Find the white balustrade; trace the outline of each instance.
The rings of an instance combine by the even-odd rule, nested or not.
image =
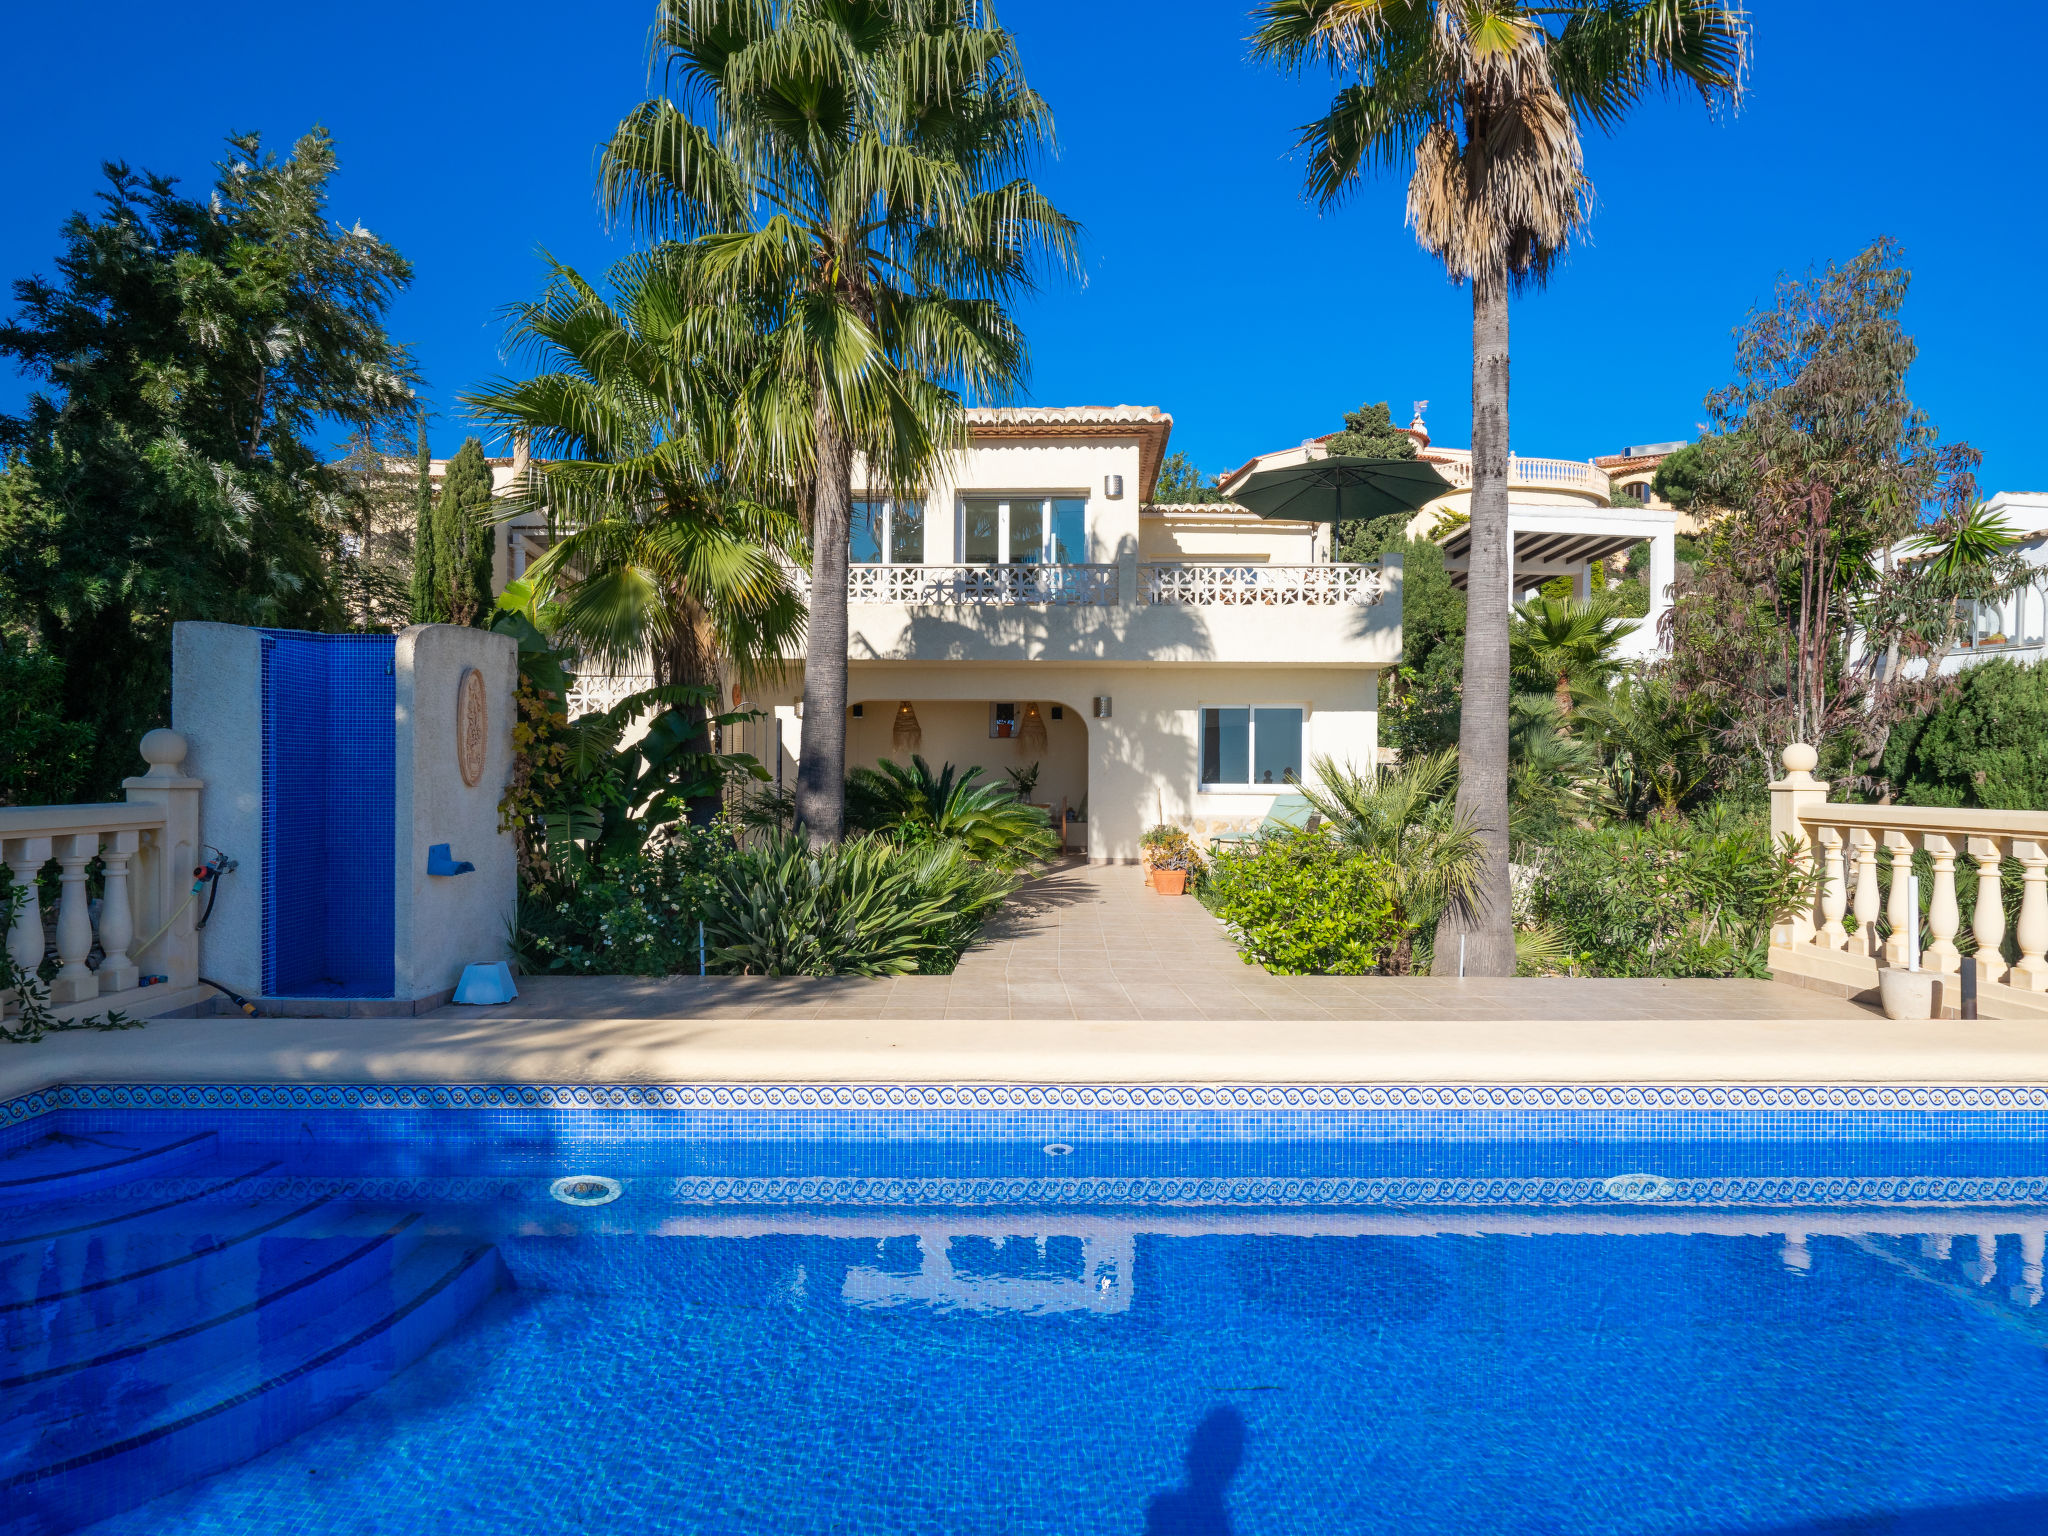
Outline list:
[[[612,674],[578,673],[571,680],[571,688],[565,704],[565,712],[571,720],[585,714],[607,712],[634,694],[654,687],[657,681],[652,674]]]
[[[1107,606],[1117,602],[1118,572],[1114,564],[1039,564],[969,565],[859,565],[849,568],[848,599],[850,603],[884,603],[917,606],[992,605]]]
[[[1779,972],[1850,986],[1875,986],[1877,968],[1908,964],[1908,933],[1924,924],[1927,941],[1919,961],[1925,970],[1955,975],[1974,957],[1981,1008],[1990,1016],[2048,1018],[2048,812],[1936,808],[1829,803],[1826,785],[1810,777],[1816,754],[1797,744],[1785,750],[1786,778],[1773,785],[1772,832],[1806,850],[1819,874],[1813,904],[1773,929],[1771,963]],[[1975,903],[1968,928],[1973,957],[1962,953],[1957,861],[1965,855],[1974,863]],[[2017,912],[2008,911],[2002,873],[2006,860],[2017,861],[2023,875]],[[1912,908],[1909,882],[1917,853],[1927,856],[1923,911]],[[1889,854],[1889,896],[1881,901],[1880,860]],[[1857,936],[1852,939],[1843,920],[1845,909],[1854,915]],[[2019,955],[2009,966],[2001,951],[2009,940]],[[1875,938],[1881,919],[1890,931],[1880,946]]]
[[[1141,566],[1141,596],[1146,603],[1211,606],[1373,606],[1386,591],[1383,568],[1377,564],[1270,565],[1191,562],[1161,562]]]
[[[1612,486],[1609,476],[1590,463],[1582,461],[1510,455],[1508,479],[1510,488],[1560,489],[1593,496],[1612,503]],[[1462,489],[1472,485],[1471,459],[1467,450],[1433,450],[1426,456],[1454,487]]]
[[[52,858],[59,864],[59,891],[54,936],[59,969],[48,985],[49,1005],[72,1012],[131,1002],[144,973],[165,976],[164,995],[197,983],[197,941],[188,893],[199,850],[197,818],[200,781],[179,774],[187,744],[174,732],[159,729],[143,737],[142,755],[152,765],[148,774],[125,781],[128,800],[112,804],[0,807],[0,859],[9,870],[13,888],[26,890],[6,937],[6,953],[24,971],[35,973],[49,950],[37,879]],[[88,885],[95,860],[100,866],[101,893],[96,926]],[[20,1003],[10,994],[0,994],[0,1005]],[[91,959],[96,946],[103,957],[95,968]]]

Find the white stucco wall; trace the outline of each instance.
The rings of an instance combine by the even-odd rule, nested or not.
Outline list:
[[[236,870],[222,879],[208,925],[198,933],[200,973],[246,995],[259,995],[262,985],[263,850],[262,786],[263,744],[261,631],[251,628],[217,623],[183,622],[174,625],[172,727],[185,736],[189,747],[182,772],[205,783],[200,793],[199,836],[238,861]]]
[[[397,769],[395,831],[396,996],[417,1000],[453,986],[465,964],[505,960],[517,899],[516,848],[511,834],[498,830],[498,804],[511,772],[517,645],[510,637],[454,625],[408,627],[398,638],[396,652]],[[462,674],[472,666],[485,677],[489,742],[482,775],[475,786],[464,784],[457,759],[457,692]],[[449,843],[452,859],[475,863],[475,872],[456,876],[428,875],[428,848],[437,843]]]

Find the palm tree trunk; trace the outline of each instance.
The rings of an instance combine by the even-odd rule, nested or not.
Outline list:
[[[1458,816],[1472,825],[1484,850],[1475,901],[1451,903],[1439,925],[1431,966],[1435,975],[1458,975],[1462,935],[1464,974],[1478,976],[1512,976],[1515,968],[1508,861],[1509,629],[1512,567],[1508,521],[1509,418],[1509,325],[1505,272],[1495,272],[1473,283],[1472,480],[1465,646],[1459,746]]]
[[[812,516],[812,578],[806,650],[804,702],[795,797],[797,817],[814,845],[837,842],[843,837],[846,739],[848,614],[847,609],[851,482],[851,453],[820,392],[816,413],[816,477]]]

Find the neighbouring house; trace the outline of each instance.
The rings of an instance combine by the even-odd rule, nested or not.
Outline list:
[[[1067,828],[1069,847],[1101,862],[1135,861],[1144,828],[1167,821],[1204,833],[1254,826],[1321,755],[1362,770],[1377,762],[1380,676],[1401,659],[1401,562],[1337,563],[1327,525],[1260,519],[1232,502],[1159,504],[1151,500],[1173,419],[1155,406],[970,409],[967,446],[916,499],[857,493],[850,567],[848,766],[920,755],[932,763],[980,767],[989,782],[1036,769],[1031,796]],[[1673,509],[1617,495],[1605,472],[1586,462],[1515,457],[1510,478],[1518,592],[1566,574],[1585,593],[1593,564],[1649,542],[1652,612],[1630,643],[1650,655],[1672,576]],[[726,747],[753,753],[786,785],[793,784],[804,681],[799,657],[776,680],[728,686],[729,701],[760,714],[728,736]],[[1432,446],[1419,416],[1407,431],[1452,485],[1410,525],[1420,535],[1439,529],[1454,581],[1463,582],[1470,455]],[[521,515],[502,526],[497,559],[499,585],[517,577],[549,540],[543,518]],[[571,711],[601,708],[650,681],[646,676],[580,677]],[[1315,441],[1253,460],[1229,479],[1327,450]],[[491,461],[501,490],[523,471],[519,456]]]
[[[2003,518],[2017,531],[2019,556],[2033,572],[2031,580],[1998,602],[1964,602],[1963,623],[1957,644],[1941,662],[1941,675],[1950,675],[1978,662],[2004,657],[2024,665],[2038,664],[2048,652],[2048,492],[2000,492],[1985,503],[1988,511]],[[1903,676],[1924,676],[1927,661],[1915,658],[1900,669]]]

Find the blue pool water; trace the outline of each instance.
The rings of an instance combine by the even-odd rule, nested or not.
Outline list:
[[[1859,1136],[1750,1123],[1739,1139],[1678,1120],[1549,1124],[1542,1138],[1409,1136],[1309,1119],[1153,1134],[1079,1114],[920,1140],[916,1125],[680,1117],[652,1109],[625,1121],[531,1112],[64,1108],[10,1129],[0,1175],[0,1532],[201,1533],[858,1532],[1413,1533],[2004,1532],[2048,1530],[2048,1319],[2041,1246],[2048,1229],[2048,1115],[1963,1127],[1870,1119]]]

